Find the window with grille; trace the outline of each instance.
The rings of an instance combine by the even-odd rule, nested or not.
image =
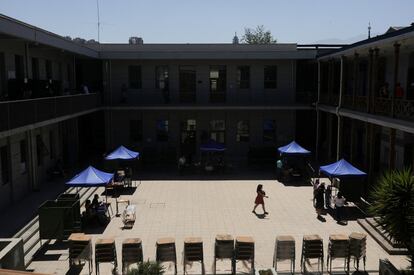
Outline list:
[[[129,84],[129,88],[134,89],[141,89],[142,87],[142,83],[141,68],[140,66],[132,65],[128,67]]]

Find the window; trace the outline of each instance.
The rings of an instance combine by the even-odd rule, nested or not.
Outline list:
[[[250,87],[250,67],[248,66],[239,66],[237,69],[237,84],[239,89],[249,89]]]
[[[276,125],[275,120],[267,119],[263,121],[263,141],[266,142],[271,142],[276,143]]]
[[[225,125],[225,121],[223,120],[214,120],[210,121],[210,139],[214,140],[217,142],[221,143],[225,143],[225,129],[226,131]]]
[[[134,89],[140,89],[142,88],[141,71],[141,67],[139,66],[135,66],[129,66],[128,68],[129,84],[129,88]]]
[[[1,180],[3,185],[8,184],[10,179],[9,162],[9,158],[8,153],[7,146],[3,146],[1,147],[0,148],[0,166]]]
[[[249,140],[249,121],[245,120],[243,121],[239,121],[237,124],[237,128],[236,141],[239,142],[248,142]]]
[[[156,75],[156,82],[155,84],[156,88],[164,91],[168,91],[169,89],[169,73],[168,66],[157,66],[156,69],[155,73]]]
[[[168,141],[168,135],[169,125],[168,120],[157,120],[157,141],[162,141],[160,142]]]
[[[24,77],[24,67],[23,56],[19,55],[15,55],[15,78],[18,79],[23,79]]]
[[[45,66],[46,70],[46,79],[48,80],[52,79],[52,62],[50,60],[46,60]]]
[[[26,173],[26,169],[27,155],[27,147],[26,140],[21,140],[20,143],[20,173],[22,174]]]
[[[184,131],[196,131],[196,120],[194,119],[189,119],[181,123],[181,130]]]
[[[32,79],[35,80],[39,80],[39,62],[38,58],[32,58]]]
[[[130,120],[130,140],[134,142],[141,142],[142,140],[142,120]]]
[[[277,87],[277,66],[265,66],[264,69],[264,88],[267,89],[276,89]]]
[[[226,66],[211,66],[210,69],[210,89],[211,93],[222,93],[226,91]]]

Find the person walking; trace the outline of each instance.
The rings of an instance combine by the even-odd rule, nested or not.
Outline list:
[[[268,198],[268,197],[263,189],[263,185],[261,184],[260,183],[257,187],[257,191],[256,189],[257,194],[256,198],[254,204],[255,202],[255,204],[254,208],[252,212],[256,214],[255,209],[256,211],[257,206],[261,204],[263,209],[264,215],[270,214],[267,211],[266,213],[264,201],[264,197]]]

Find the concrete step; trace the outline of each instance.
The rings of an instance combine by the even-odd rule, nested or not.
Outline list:
[[[366,218],[366,221],[381,235],[388,241],[390,245],[391,245],[395,248],[403,248],[405,247],[401,244],[394,241],[396,240],[394,240],[388,236],[388,234],[383,227],[378,224],[378,221],[376,217],[372,217],[370,218]]]
[[[389,254],[392,255],[407,255],[408,253],[407,249],[405,248],[394,247],[388,239],[379,233],[378,229],[377,229],[368,222],[367,219],[358,219],[357,221],[372,238]]]

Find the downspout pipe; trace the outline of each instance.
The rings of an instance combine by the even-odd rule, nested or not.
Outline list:
[[[338,105],[336,109],[336,114],[338,119],[337,132],[337,160],[341,159],[340,158],[340,149],[341,139],[340,141],[341,135],[341,123],[340,108],[342,107],[343,87],[343,81],[344,71],[343,73],[344,65],[344,56],[341,56],[340,63],[340,79],[339,100]]]

